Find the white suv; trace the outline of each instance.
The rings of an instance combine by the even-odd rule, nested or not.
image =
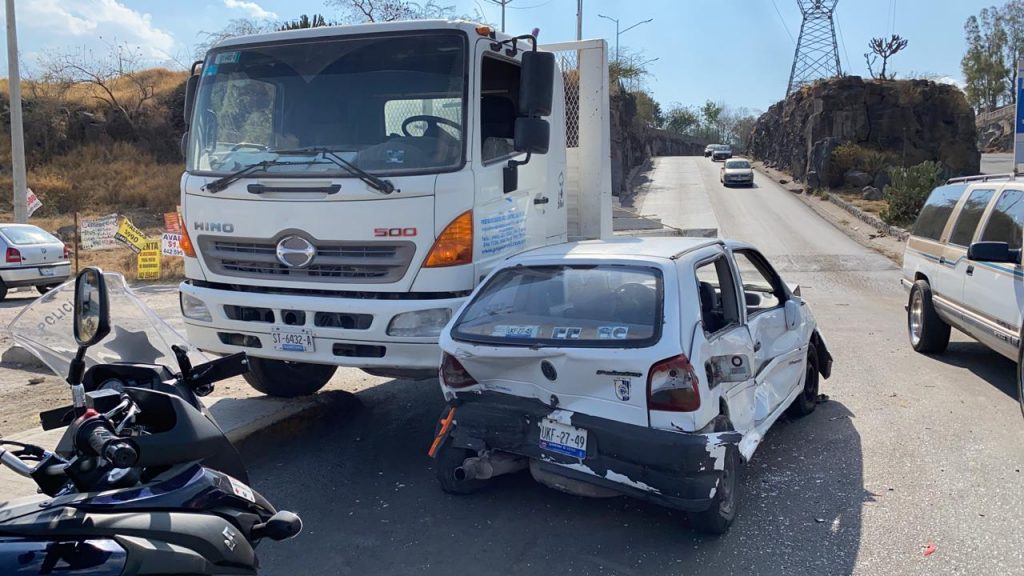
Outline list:
[[[908,332],[913,349],[923,353],[942,353],[948,345],[952,326],[1018,363],[1016,380],[1021,406],[1024,411],[1024,390],[1021,372],[1021,332],[1024,297],[1024,273],[1021,266],[1021,250],[1024,237],[1024,181],[1008,176],[978,176],[951,180],[931,193],[919,215],[905,249],[902,285],[909,290],[908,315]]]
[[[447,404],[430,451],[442,489],[454,493],[473,492],[494,476],[528,468],[538,482],[569,493],[593,496],[624,494],[693,513],[699,527],[714,534],[724,532],[735,518],[740,463],[749,459],[769,428],[783,412],[804,416],[815,409],[820,376],[828,378],[832,359],[807,304],[785,284],[763,256],[749,244],[711,239],[632,238],[603,242],[585,242],[541,248],[510,259],[485,280],[442,334],[441,385]]]

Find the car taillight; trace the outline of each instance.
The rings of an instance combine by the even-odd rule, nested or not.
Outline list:
[[[447,353],[444,353],[440,371],[440,376],[444,384],[452,388],[462,388],[474,385],[478,383],[466,370],[460,362],[453,356]]]
[[[6,251],[6,263],[22,263],[22,257],[19,250],[11,247],[8,247]]]
[[[688,358],[684,355],[679,355],[659,362],[652,366],[648,378],[648,410],[656,410],[686,412],[697,410],[700,406],[699,385],[698,377]]]
[[[63,250],[63,259],[69,259],[71,255],[69,247],[66,245],[64,245]]]
[[[473,215],[471,210],[463,213],[457,217],[448,225],[437,239],[426,258],[424,267],[431,268],[452,266],[472,263],[473,251]]]
[[[186,257],[197,257],[194,248],[187,230],[187,225],[186,227],[183,222],[180,229],[180,235],[179,246]]]

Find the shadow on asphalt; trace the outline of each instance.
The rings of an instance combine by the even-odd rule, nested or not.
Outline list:
[[[288,450],[276,450],[250,468],[252,483],[277,506],[300,513],[306,530],[293,541],[267,544],[259,549],[266,574],[696,574],[750,573],[851,574],[860,542],[862,507],[878,496],[864,491],[861,444],[851,414],[841,402],[823,402],[811,416],[797,420],[783,419],[775,425],[745,471],[739,516],[730,533],[719,538],[700,535],[689,527],[684,514],[625,498],[590,499],[562,494],[535,483],[527,472],[499,477],[484,491],[468,496],[452,496],[441,492],[426,454],[443,404],[436,382],[391,381],[358,394],[362,407],[349,417],[335,421],[329,430],[295,439]]]
[[[968,370],[1014,400],[1018,400],[1018,392],[1016,382],[1015,363],[980,343],[975,341],[965,341],[963,342],[950,342],[949,346],[943,354],[929,356],[934,359],[943,363]]]

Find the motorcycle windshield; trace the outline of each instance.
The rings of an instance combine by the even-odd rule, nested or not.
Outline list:
[[[172,344],[190,350],[185,339],[132,292],[120,273],[105,273],[110,313],[110,334],[100,342],[88,349],[85,358],[87,368],[97,364],[120,362],[164,365],[176,370],[177,361],[172,349]],[[71,280],[48,292],[23,309],[8,327],[15,342],[28,350],[42,361],[58,376],[67,377],[70,365],[78,349],[73,330],[75,280]],[[194,350],[189,352],[194,364],[205,362],[206,358]]]

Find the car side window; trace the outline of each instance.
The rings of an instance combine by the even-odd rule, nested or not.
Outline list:
[[[932,191],[920,212],[914,226],[912,235],[936,241],[940,240],[941,236],[949,218],[967,186],[966,184],[953,184],[939,187]]]
[[[739,322],[739,308],[731,269],[725,256],[723,255],[700,263],[694,271],[697,279],[702,323],[707,334],[713,334]]]
[[[736,250],[734,255],[749,317],[765,311],[780,307],[785,299],[785,290],[780,277],[761,256],[749,250]]]
[[[970,193],[959,214],[950,236],[949,243],[960,246],[968,246],[974,236],[975,232],[985,210],[993,196],[995,191],[991,189],[976,189]]]
[[[1024,232],[1024,191],[1010,189],[1003,192],[996,203],[981,236],[981,241],[1007,242],[1011,249],[1021,249]]]

